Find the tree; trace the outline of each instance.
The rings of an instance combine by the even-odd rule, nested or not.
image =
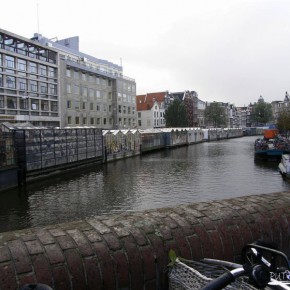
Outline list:
[[[265,102],[261,95],[257,103],[255,102],[252,108],[252,114],[251,112],[252,121],[258,125],[264,125],[266,124],[273,119],[272,107],[270,103]]]
[[[166,127],[187,127],[188,125],[187,121],[185,105],[178,99],[175,99],[169,106],[165,112]]]
[[[207,125],[211,124],[215,128],[219,127],[223,125],[224,127],[226,124],[226,116],[224,107],[220,106],[219,103],[215,102],[211,103],[210,104],[210,105],[205,108],[204,115]]]
[[[282,133],[287,134],[288,131],[290,131],[290,112],[289,108],[285,107],[286,108],[283,108],[279,114],[278,118],[277,119],[277,123],[276,125],[278,130]]]

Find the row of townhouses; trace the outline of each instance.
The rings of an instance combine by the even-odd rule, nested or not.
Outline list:
[[[28,122],[35,126],[52,127],[71,127],[90,126],[106,129],[140,128],[141,129],[165,127],[165,111],[174,99],[178,99],[186,104],[190,127],[205,127],[204,110],[209,103],[199,99],[196,91],[172,92],[168,91],[136,95],[136,80],[123,75],[123,67],[108,61],[100,59],[79,51],[79,37],[73,37],[61,40],[55,39],[49,39],[39,34],[35,34],[33,38],[28,39],[4,30],[0,29],[0,123],[4,122],[21,123]],[[233,104],[220,102],[219,105],[223,107],[227,118],[227,127],[248,127],[252,126],[251,117],[252,105],[236,108]],[[289,96],[287,92],[284,101],[272,102],[274,119],[277,120],[279,114],[285,107],[289,108]]]

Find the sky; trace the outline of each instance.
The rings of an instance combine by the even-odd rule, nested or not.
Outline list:
[[[48,38],[62,39],[78,35],[80,39],[80,51],[88,54],[123,66],[124,75],[136,80],[137,95],[161,91],[178,92],[193,90],[197,92],[200,100],[211,101],[229,102],[237,106],[243,106],[257,101],[261,95],[267,103],[284,99],[285,92],[290,90],[290,0],[139,0],[10,0],[1,2],[0,28],[27,38],[33,37],[34,33],[39,33]]]

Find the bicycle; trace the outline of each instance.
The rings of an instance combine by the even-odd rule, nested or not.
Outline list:
[[[174,255],[170,257],[172,269],[169,272],[169,290],[199,289],[206,290],[233,289],[259,289],[263,288],[270,289],[290,289],[290,265],[288,257],[283,253],[268,245],[262,242],[256,242],[245,246],[242,251],[242,255],[243,265],[221,260],[209,259],[204,259],[200,262],[194,261],[190,261],[180,258],[174,259]]]

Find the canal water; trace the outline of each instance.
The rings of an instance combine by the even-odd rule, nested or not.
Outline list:
[[[58,223],[93,217],[99,215],[129,211],[136,211],[196,202],[229,198],[247,195],[269,193],[290,190],[290,183],[281,177],[276,163],[255,163],[254,158],[253,144],[256,137],[244,137],[234,139],[198,144],[161,151],[126,159],[103,165],[93,165],[83,168],[55,177],[49,177],[44,181],[33,182],[21,190],[16,189],[3,192],[0,192],[0,232]]]

